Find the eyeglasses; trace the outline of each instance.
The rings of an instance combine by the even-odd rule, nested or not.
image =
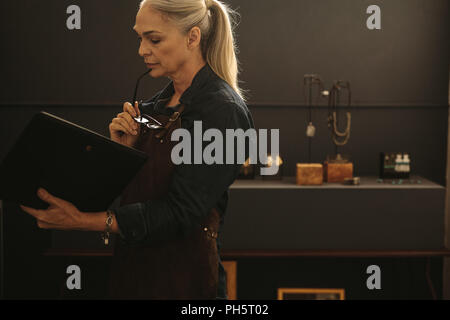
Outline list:
[[[140,117],[134,117],[133,119],[137,122],[145,126],[150,129],[154,130],[161,129],[163,128],[163,124],[156,119],[146,114],[141,113]],[[132,101],[134,104],[136,100],[137,92],[140,80],[151,71],[151,69],[147,69],[146,72],[139,77],[136,84]],[[141,105],[142,101],[141,101],[137,105]]]
[[[141,124],[146,126],[148,128],[153,130],[162,129],[163,127],[162,123],[157,120],[154,118],[146,114],[142,114],[141,112],[141,115],[142,116],[133,118],[135,121]]]

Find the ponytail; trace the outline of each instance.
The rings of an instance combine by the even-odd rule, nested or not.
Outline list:
[[[207,62],[215,73],[224,80],[243,98],[243,94],[238,83],[238,61],[236,55],[236,50],[237,50],[234,38],[231,14],[236,13],[220,1],[211,0],[211,7],[209,8],[212,20],[211,31],[207,40],[204,56]]]

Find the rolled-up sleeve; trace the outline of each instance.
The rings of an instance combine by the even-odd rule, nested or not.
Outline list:
[[[161,199],[131,204],[120,207],[114,210],[122,238],[128,243],[150,243],[163,242],[174,237],[185,236],[194,228],[198,226],[220,199],[237,177],[242,164],[225,164],[226,154],[225,148],[223,155],[224,164],[181,164],[175,166],[168,193]],[[203,131],[209,128],[219,129],[222,133],[225,146],[225,137],[226,129],[241,129],[246,130],[253,127],[253,121],[250,114],[241,107],[230,102],[219,108],[220,112],[212,113],[202,119]],[[193,137],[193,127],[187,128]]]

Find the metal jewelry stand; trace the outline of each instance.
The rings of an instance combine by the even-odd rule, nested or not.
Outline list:
[[[328,91],[324,91],[324,85],[319,75],[315,74],[304,74],[303,92],[304,98],[308,105],[309,113],[309,120],[306,131],[306,135],[308,138],[308,163],[297,163],[296,166],[297,171],[296,174],[296,184],[301,185],[319,185],[323,184],[323,165],[320,163],[311,163],[312,159],[312,139],[315,135],[316,129],[312,122],[313,94],[313,86],[318,85],[318,93],[315,104],[317,105],[319,98],[328,96]]]
[[[319,75],[315,74],[305,74],[304,77],[303,90],[303,94],[305,98],[305,103],[307,99],[307,103],[309,112],[309,120],[306,132],[308,139],[308,163],[311,163],[312,145],[312,139],[315,135],[316,129],[312,122],[312,113],[313,103],[312,99],[313,91],[313,86],[317,85],[319,90],[318,93],[318,98],[328,96],[328,91],[324,91],[324,85]],[[316,99],[316,106],[318,103],[318,99]],[[308,96],[306,93],[308,87]]]
[[[331,132],[332,140],[335,145],[335,155],[327,155],[327,159],[324,163],[324,179],[328,182],[335,182],[349,184],[359,184],[359,178],[354,179],[353,175],[354,165],[350,160],[350,156],[340,154],[338,148],[346,145],[350,137],[351,121],[351,115],[350,111],[346,111],[346,124],[344,132],[339,130],[338,121],[338,107],[340,104],[340,99],[341,91],[347,90],[348,108],[351,106],[351,97],[350,82],[338,80],[334,82],[329,95],[329,102],[328,127]]]
[[[348,107],[352,106],[351,105],[351,94],[350,83],[347,81],[340,81],[335,81],[329,95],[329,108],[328,123],[328,127],[331,131],[332,136],[332,140],[335,145],[335,157],[328,157],[330,162],[335,162],[340,163],[348,161],[348,157],[342,156],[338,151],[338,146],[344,146],[348,141],[350,137],[351,121],[351,112],[346,112],[347,121],[345,131],[343,132],[339,131],[338,126],[338,107],[340,103],[340,98],[341,90],[343,89],[347,90],[348,98]],[[343,140],[339,141],[340,138],[343,138]]]

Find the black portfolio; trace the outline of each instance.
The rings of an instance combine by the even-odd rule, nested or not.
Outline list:
[[[45,112],[40,112],[33,117],[0,165],[0,199],[19,203],[34,208],[45,209],[49,206],[36,195],[38,187],[42,187],[55,196],[71,202],[81,211],[89,212],[104,211],[115,200],[140,169],[147,159],[147,155],[143,152],[117,143],[102,135]]]

